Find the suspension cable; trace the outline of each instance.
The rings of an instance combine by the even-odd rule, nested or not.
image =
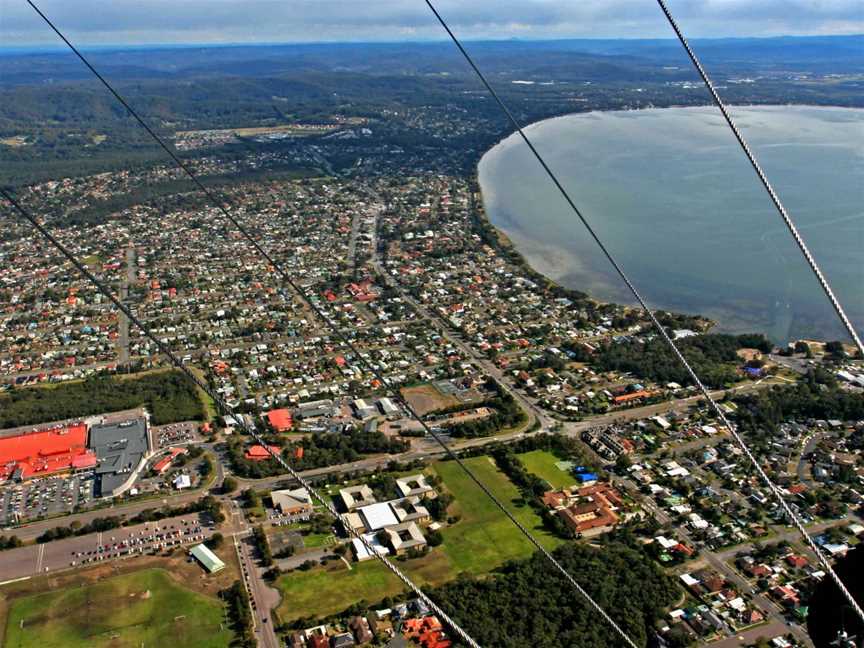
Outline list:
[[[664,0],[657,0],[658,4],[705,85],[710,94],[762,184],[779,214],[842,323],[846,329],[862,357],[864,357],[864,346],[852,323],[809,249],[791,217],[787,211],[748,144],[721,98],[715,86],[673,16]]]
[[[331,320],[317,304],[307,296],[306,292],[261,245],[250,233],[201,182],[189,166],[184,163],[118,92],[35,4],[32,0],[26,0],[31,7],[124,107],[130,114],[176,163],[207,198],[211,200],[221,213],[268,262],[281,277],[354,355],[362,366],[384,385],[387,391],[422,427],[425,433],[433,438],[445,452],[494,504],[546,559],[561,573],[574,589],[590,603],[631,648],[637,648],[635,643],[596,601],[588,593],[553,555],[539,541],[505,506],[501,500],[477,476],[437,432],[427,424],[411,405],[372,362],[364,357],[337,324]]]
[[[424,0],[468,63],[501,109],[569,206],[576,215],[629,290],[634,296],[656,330],[685,369],[722,423],[730,432],[734,439],[741,448],[761,479],[767,486],[787,517],[806,541],[825,570],[840,589],[858,615],[864,621],[864,612],[834,570],[815,542],[807,532],[799,518],[791,509],[780,491],[764,470],[743,439],[733,426],[685,357],[651,310],[637,289],[590,224],[524,131],[520,123],[493,88],[430,0]]]
[[[160,341],[142,321],[99,279],[65,246],[9,193],[0,186],[0,194],[46,239],[83,275],[156,345],[160,352],[164,355],[214,401],[225,415],[232,415],[232,410],[212,388],[195,374],[167,345]],[[245,432],[258,442],[286,471],[321,503],[327,510],[347,531],[361,542],[369,553],[377,558],[395,575],[445,621],[470,647],[479,648],[479,644],[435,603],[397,567],[388,559],[377,551],[370,541],[353,527],[345,514],[338,513],[333,503],[319,493],[309,482],[284,460],[280,453],[273,450],[257,432],[254,428],[246,423],[245,417],[240,416],[240,422]]]

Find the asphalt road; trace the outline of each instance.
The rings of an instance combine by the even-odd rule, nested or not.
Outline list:
[[[752,644],[761,637],[772,638],[778,636],[784,636],[789,633],[791,629],[788,625],[781,621],[774,621],[767,624],[761,625],[757,627],[708,644],[712,648],[738,648]]]
[[[269,587],[262,578],[262,569],[258,567],[254,554],[254,545],[251,539],[250,529],[242,512],[235,501],[231,500],[229,523],[233,529],[232,535],[240,566],[243,582],[250,599],[251,609],[257,646],[261,648],[280,648],[280,642],[274,630],[271,612],[279,603],[280,599],[278,592]]]
[[[134,247],[130,245],[125,252],[125,273],[121,282],[120,293],[119,298],[124,302],[128,301],[129,289],[134,283],[136,279],[136,252]],[[121,367],[129,363],[129,335],[130,323],[128,317],[121,312],[118,312],[118,363]],[[131,306],[128,302],[127,306]]]

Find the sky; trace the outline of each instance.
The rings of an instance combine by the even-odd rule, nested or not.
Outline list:
[[[202,43],[272,43],[293,42],[442,40],[444,35],[423,0],[34,0],[38,6],[79,44],[87,46],[127,44]],[[600,37],[653,38],[672,36],[654,0],[436,0],[435,4],[459,37],[473,39]],[[692,37],[722,37],[848,34],[864,34],[864,2],[860,0],[667,0],[686,34]],[[0,0],[0,47],[51,46],[57,42],[25,0]]]

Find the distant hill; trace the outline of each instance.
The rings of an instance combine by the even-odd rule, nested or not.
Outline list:
[[[468,69],[449,42],[422,43],[371,43],[154,47],[144,48],[90,49],[89,54],[99,68],[114,79],[185,79],[215,76],[273,76],[314,72],[347,72],[371,75],[430,74],[468,75]],[[545,41],[470,41],[469,48],[488,73],[520,72],[564,78],[583,73],[589,78],[629,78],[660,66],[688,66],[680,45],[672,39],[570,39]],[[706,64],[716,72],[750,73],[781,68],[839,73],[864,72],[864,35],[840,36],[714,39],[698,39],[692,42]],[[63,52],[30,52],[0,48],[0,85],[43,84],[88,79],[87,72],[73,55]]]

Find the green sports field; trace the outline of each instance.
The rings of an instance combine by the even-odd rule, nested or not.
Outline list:
[[[474,574],[488,572],[510,559],[528,557],[533,553],[534,547],[481,490],[454,462],[435,463],[435,469],[442,478],[448,490],[455,496],[456,500],[451,510],[461,516],[461,522],[443,530],[444,540],[443,547],[453,563],[456,573],[464,571]],[[518,489],[495,465],[488,456],[468,458],[464,461],[470,469],[493,493],[520,522],[535,535],[545,548],[552,549],[560,545],[563,541],[547,532],[542,525],[540,518],[528,504],[518,506],[513,502],[521,497]]]
[[[576,481],[573,476],[562,470],[557,467],[556,463],[560,461],[556,456],[551,453],[544,450],[535,450],[526,453],[522,453],[517,455],[522,464],[524,465],[527,471],[545,480],[555,489],[569,487],[575,485]]]
[[[476,574],[487,573],[510,559],[529,557],[534,547],[462,471],[454,462],[434,463],[434,470],[443,478],[446,488],[457,498],[450,511],[461,516],[459,523],[441,530],[445,541],[424,557],[397,564],[419,585],[438,585],[454,578],[461,572]],[[372,603],[402,591],[402,584],[377,561],[353,563],[351,571],[340,561],[325,568],[316,568],[306,572],[296,571],[282,577],[277,583],[283,598],[278,612],[283,621],[309,616],[324,616],[338,612],[363,599]],[[529,505],[517,506],[512,502],[520,496],[518,490],[487,456],[466,459],[465,463],[514,514],[517,519],[534,533],[546,548],[551,549],[564,542],[544,531],[538,516]]]
[[[106,579],[95,584],[61,589],[11,600],[7,623],[5,648],[138,648],[176,645],[185,648],[228,648],[233,632],[224,628],[223,605],[219,600],[193,592],[175,583],[166,571],[158,569],[149,569]]]

